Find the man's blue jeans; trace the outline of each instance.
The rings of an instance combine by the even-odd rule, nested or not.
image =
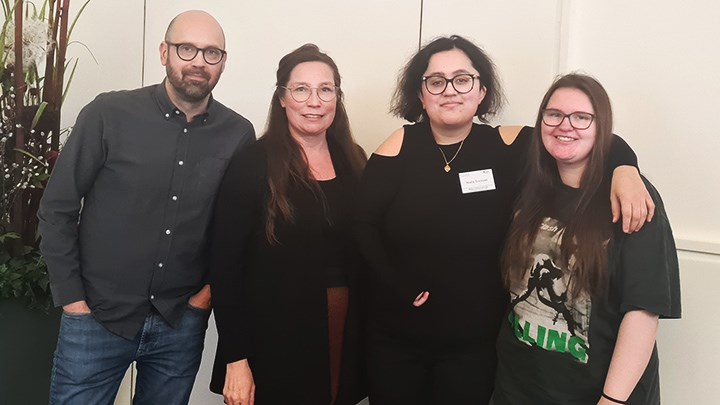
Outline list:
[[[187,404],[200,363],[210,310],[202,310],[189,306],[177,328],[170,327],[159,314],[153,312],[146,317],[143,328],[131,342],[110,332],[95,320],[91,314],[81,315],[63,313],[57,347],[55,354],[51,380],[50,405],[96,404],[113,404],[123,377],[130,364],[136,360],[137,374],[133,405]]]

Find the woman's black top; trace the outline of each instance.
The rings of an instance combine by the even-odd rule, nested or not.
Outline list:
[[[399,154],[395,157],[371,156],[363,179],[354,229],[362,251],[369,263],[372,291],[370,295],[372,325],[391,335],[426,340],[430,343],[482,341],[491,347],[494,343],[500,318],[507,302],[507,296],[501,284],[498,259],[509,223],[513,200],[517,193],[518,181],[525,157],[529,137],[526,129],[511,146],[505,145],[497,129],[486,125],[474,125],[452,163],[449,173],[444,170],[445,162],[426,122],[405,126],[404,140]],[[412,307],[412,300],[424,289],[430,292],[429,300],[419,308]]]
[[[504,144],[497,127],[474,124],[447,173],[444,169],[445,161],[426,121],[405,126],[403,143],[399,155],[392,157],[371,155],[361,185],[353,229],[361,250],[367,261],[370,275],[370,325],[385,334],[410,341],[445,344],[485,343],[489,351],[493,351],[500,321],[508,302],[508,296],[500,280],[499,261],[527,156],[532,127],[524,127],[512,145]],[[619,137],[615,137],[608,167],[636,163],[635,154]],[[412,306],[413,299],[422,291],[430,291],[429,300],[419,308]],[[460,145],[442,150],[449,160]]]
[[[277,245],[268,243],[265,233],[266,207],[268,197],[266,143],[260,139],[231,161],[218,193],[212,227],[212,239],[210,247],[210,269],[213,304],[219,339],[211,387],[214,392],[222,393],[226,363],[248,358],[256,385],[256,404],[328,404],[330,400],[330,381],[328,351],[328,316],[327,287],[349,286],[350,302],[345,330],[339,393],[335,404],[355,404],[364,397],[362,358],[359,329],[357,277],[358,256],[350,233],[350,214],[357,183],[330,143],[330,150],[337,177],[331,180],[318,182],[325,199],[298,184],[290,187],[288,197],[294,208],[295,220],[291,222],[281,220],[276,223]]]

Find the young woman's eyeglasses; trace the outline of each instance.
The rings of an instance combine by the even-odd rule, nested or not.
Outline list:
[[[298,85],[292,87],[278,86],[290,92],[291,97],[297,102],[301,103],[309,100],[314,89],[318,97],[321,101],[328,102],[332,101],[337,97],[338,87],[333,85],[324,85],[314,88],[302,85]]]
[[[197,56],[198,52],[202,52],[203,58],[206,63],[210,65],[214,65],[221,62],[226,54],[226,51],[214,47],[200,48],[190,44],[165,42],[170,46],[175,46],[179,58],[184,61],[191,61]]]
[[[423,76],[422,79],[428,92],[433,95],[437,95],[442,94],[446,89],[449,82],[457,93],[464,94],[469,93],[474,87],[475,78],[476,79],[480,77],[478,75],[470,74],[459,74],[449,79],[442,76]]]
[[[577,130],[584,130],[590,127],[594,119],[594,115],[586,112],[575,112],[567,114],[555,109],[546,109],[542,111],[542,120],[545,125],[552,127],[559,127],[567,117],[571,126],[571,127]]]

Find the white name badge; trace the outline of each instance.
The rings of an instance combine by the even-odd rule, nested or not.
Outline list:
[[[491,190],[496,190],[492,169],[486,169],[484,170],[480,170],[469,172],[459,173],[459,178],[463,194],[479,192]]]

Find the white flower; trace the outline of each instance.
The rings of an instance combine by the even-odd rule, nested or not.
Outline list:
[[[30,66],[38,64],[47,54],[49,39],[48,27],[46,21],[30,17],[23,21],[23,70],[27,70]],[[5,48],[7,53],[14,54],[15,39],[14,32],[16,27],[13,19],[7,25]]]

